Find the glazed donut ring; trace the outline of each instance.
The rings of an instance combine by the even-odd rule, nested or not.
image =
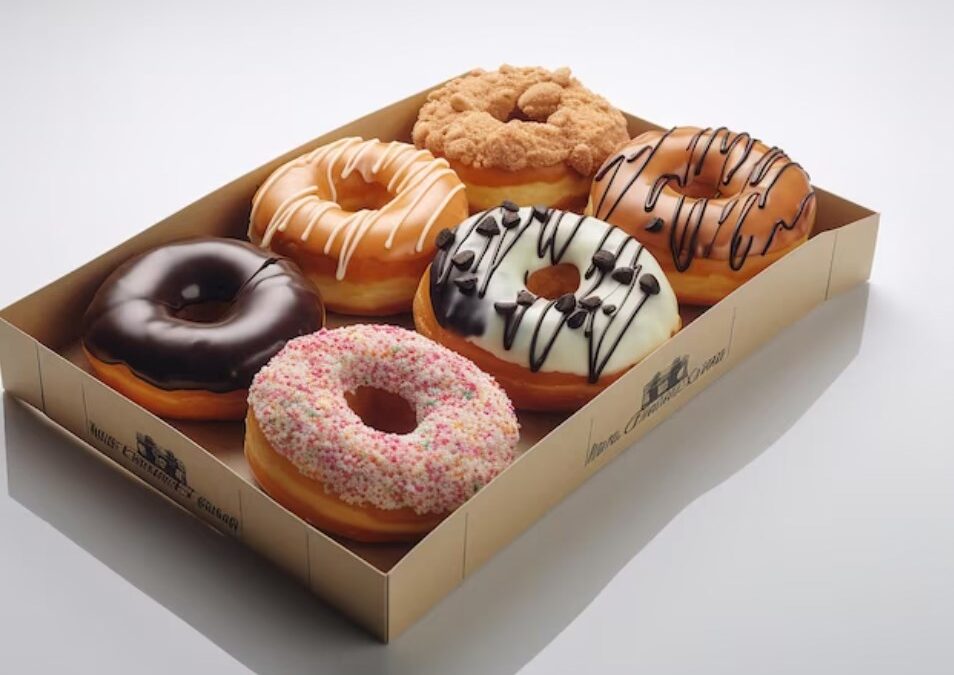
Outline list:
[[[350,314],[382,315],[408,310],[418,280],[435,252],[433,241],[438,230],[454,225],[468,215],[463,185],[444,160],[437,160],[429,153],[404,143],[346,137],[321,147],[280,167],[262,185],[253,199],[248,235],[251,241],[295,260],[318,287],[329,309]]]
[[[367,541],[397,541],[420,537],[512,462],[519,427],[509,400],[494,380],[470,362],[416,333],[391,325],[358,325],[324,331],[293,340],[257,374],[250,390],[246,455],[256,479],[275,499],[322,529],[355,539]],[[367,426],[347,400],[370,387],[403,398],[413,410],[412,431],[392,433]]]
[[[419,332],[467,356],[498,380],[519,409],[572,410],[582,405],[676,332],[681,324],[675,296],[657,262],[635,239],[619,229],[597,219],[540,207],[528,208],[508,204],[465,220],[454,232],[443,232],[437,243],[441,249],[421,283],[413,311]],[[557,291],[544,298],[533,292],[537,273],[561,274],[567,268],[576,275],[569,292]]]
[[[240,419],[245,415],[247,390],[255,372],[290,339],[320,329],[324,321],[324,310],[318,293],[290,261],[268,255],[246,242],[232,239],[200,238],[161,246],[125,262],[104,281],[84,315],[84,349],[95,375],[134,401],[160,416],[185,419]],[[204,318],[195,315],[196,310],[213,307],[216,311]]]
[[[610,153],[629,138],[625,117],[603,98],[588,90],[565,67],[552,71],[537,67],[516,67],[505,65],[496,71],[475,70],[431,92],[420,110],[412,135],[414,143],[447,160],[465,183],[472,213],[494,207],[506,198],[521,205],[541,204],[553,207],[581,210],[585,205],[591,176]]]
[[[778,147],[770,147],[746,133],[734,133],[725,128],[676,127],[666,131],[647,131],[618,150],[596,173],[587,212],[618,226],[640,239],[657,257],[666,270],[681,302],[711,305],[807,239],[815,222],[816,200],[807,173]]]

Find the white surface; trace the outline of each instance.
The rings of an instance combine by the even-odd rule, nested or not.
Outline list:
[[[713,386],[573,495],[392,645],[378,646],[265,564],[120,478],[5,398],[0,507],[0,669],[4,672],[447,672],[856,673],[948,673],[953,659],[954,447],[950,437],[953,226],[949,207],[952,137],[950,16],[940,3],[856,3],[842,9],[813,10],[812,3],[649,3],[551,3],[544,13],[508,3],[434,3],[428,8],[393,1],[377,12],[364,3],[192,7],[190,3],[50,4],[6,1],[0,7],[0,192],[3,196],[1,305],[16,299],[246,170],[327,129],[476,64],[514,63],[571,64],[585,83],[625,108],[662,123],[727,124],[780,144],[811,171],[816,183],[884,212],[872,284],[824,306]]]

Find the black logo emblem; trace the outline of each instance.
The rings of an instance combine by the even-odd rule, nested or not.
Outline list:
[[[183,484],[187,484],[185,466],[171,451],[162,448],[148,435],[137,433],[137,451],[140,456],[175,480]]]
[[[688,355],[682,355],[674,359],[667,370],[657,372],[644,387],[641,408],[645,409],[653,403],[671,391],[678,390],[689,378],[689,359]]]
[[[194,490],[188,485],[186,468],[183,462],[177,458],[173,452],[158,445],[150,435],[136,432],[137,446],[134,452],[126,446],[122,453],[142,470],[164,487],[170,488],[184,497],[191,498]]]

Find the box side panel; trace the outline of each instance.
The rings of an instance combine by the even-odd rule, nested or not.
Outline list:
[[[577,486],[584,478],[580,465],[581,450],[585,446],[587,431],[587,419],[578,414],[572,417],[519,458],[505,471],[484,488],[467,504],[468,516],[466,536],[465,575],[472,573],[494,554],[537,520]]]
[[[388,640],[388,577],[362,560],[333,540],[312,528],[308,533],[306,548],[306,556],[309,573],[309,586],[317,594],[327,600],[361,626],[383,641]]]
[[[773,264],[727,297],[723,302],[731,303],[736,309],[730,364],[736,363],[788,325],[792,323],[823,302],[826,298],[834,248],[839,230],[818,235]]]
[[[834,250],[827,296],[830,297],[847,290],[870,277],[874,257],[879,221],[879,214],[873,214],[857,222],[845,226],[836,231],[837,238]]]
[[[576,470],[585,469],[587,477],[601,468],[683,405],[726,370],[733,337],[735,306],[722,302],[708,311],[654,352],[608,389],[605,397],[584,409],[589,419],[589,429],[585,446],[580,449]]]
[[[73,404],[84,411],[86,435],[93,446],[219,530],[234,536],[240,535],[240,510],[239,493],[241,479],[188,438],[75,366],[67,363],[80,383],[79,392],[83,399]]]
[[[468,512],[466,504],[445,520],[425,538],[388,573],[388,639],[394,639],[415,622],[463,580],[464,576]]]
[[[83,441],[90,442],[89,437],[83,391],[82,378],[86,375],[66,359],[41,344],[37,344],[39,362],[44,395],[46,415]]]
[[[165,492],[158,489],[152,484],[146,481],[138,474],[121,465],[101,450],[58,423],[42,411],[20,402],[26,408],[28,413],[34,416],[37,422],[48,427],[76,446],[81,452],[86,453],[95,460],[104,464],[124,478],[133,482],[191,516],[195,518],[195,514]],[[218,532],[219,531],[204,520],[196,519],[206,526]]]
[[[309,526],[295,516],[287,512],[269,497],[254,487],[243,483],[239,494],[240,502],[241,536],[244,543],[293,576],[307,586],[309,582],[308,540]]]
[[[0,319],[0,372],[5,390],[40,410],[44,409],[42,381],[36,340],[7,321]]]

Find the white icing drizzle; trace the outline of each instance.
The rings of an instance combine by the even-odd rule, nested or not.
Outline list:
[[[293,168],[303,165],[304,161],[300,163],[292,161],[287,163],[272,173],[258,190],[253,198],[251,213],[250,212],[248,234],[251,240],[254,229],[254,224],[257,213],[263,197],[280,178]]]
[[[316,198],[317,188],[313,186],[301,190],[287,198],[278,208],[273,216],[262,237],[261,245],[264,249],[268,247],[276,231],[284,231],[288,224],[292,215],[311,198]]]
[[[406,219],[414,210],[438,181],[446,175],[455,175],[453,171],[449,169],[441,169],[441,170],[429,172],[427,176],[422,178],[419,182],[421,186],[415,198],[407,208],[403,216],[394,225],[385,244],[386,248],[390,248],[393,243],[393,239],[397,231],[403,224]],[[424,183],[426,177],[431,180],[425,186]]]
[[[431,215],[425,225],[422,229],[415,247],[416,252],[422,252],[425,239],[439,216],[444,210],[454,196],[459,192],[465,189],[464,183],[454,187],[444,198]]]
[[[343,242],[336,272],[336,279],[340,281],[344,278],[349,263],[360,242],[364,235],[371,227],[379,214],[368,211],[362,211],[363,216],[355,221],[355,225],[349,229]]]
[[[357,137],[346,137],[337,140],[327,145],[319,147],[307,154],[294,160],[290,161],[276,169],[256,192],[253,198],[249,221],[248,238],[252,239],[255,219],[263,197],[284,175],[294,168],[300,168],[312,162],[317,161],[327,153],[341,145],[352,140]]]
[[[373,143],[366,142],[361,145],[359,150],[353,154],[349,160],[346,163],[340,174],[341,179],[344,180],[348,178],[354,170],[358,161],[367,151],[373,147]]]
[[[366,210],[360,210],[360,211],[352,213],[336,225],[329,234],[323,249],[323,253],[326,255],[330,254],[333,243],[340,231],[346,229],[366,212]]]
[[[365,235],[379,222],[380,218],[398,208],[403,196],[412,191],[418,191],[390,227],[384,245],[387,250],[393,246],[396,235],[430,192],[446,176],[456,176],[445,160],[432,158],[429,152],[392,140],[370,168],[361,170],[365,180],[372,181],[386,168],[396,165],[386,188],[394,197],[379,210],[362,209],[343,218],[329,232],[322,248],[324,255],[330,255],[339,234],[343,236],[335,277],[340,280],[345,277],[349,264]],[[324,175],[330,197],[327,201],[319,196],[319,185],[313,185],[298,191],[281,202],[266,226],[260,245],[268,248],[277,232],[284,232],[296,214],[307,206],[311,206],[304,229],[299,236],[300,241],[307,242],[324,215],[335,208],[340,209],[335,181],[336,166],[346,157],[338,177],[345,179],[358,169],[359,161],[379,143],[376,139],[366,140],[356,137],[346,137],[315,149],[303,156],[280,167],[265,182],[255,195],[250,216],[249,233],[251,238],[257,213],[264,195],[291,169],[325,162]],[[459,183],[450,189],[427,220],[416,242],[415,251],[420,252],[432,227],[464,185]]]
[[[413,147],[396,141],[390,141],[387,149],[372,167],[372,173],[377,174],[392,161],[391,154],[397,148],[397,156],[399,156],[403,153],[413,150]]]
[[[430,154],[424,150],[418,150],[405,160],[395,171],[387,186],[387,190],[390,192],[399,192],[401,188],[398,184],[398,181],[405,170],[421,157]],[[434,160],[434,162],[442,160]]]
[[[362,139],[356,138],[352,138],[350,143],[344,143],[337,149],[333,155],[329,153],[329,158],[327,161],[327,172],[326,176],[330,195],[330,201],[337,202],[337,189],[334,182],[333,173],[334,167],[342,155],[348,148],[356,143],[360,143]]]
[[[300,236],[300,240],[303,242],[307,241],[313,228],[317,225],[322,215],[332,209],[337,208],[337,204],[333,202],[321,201],[313,202],[315,206],[303,231]]]

